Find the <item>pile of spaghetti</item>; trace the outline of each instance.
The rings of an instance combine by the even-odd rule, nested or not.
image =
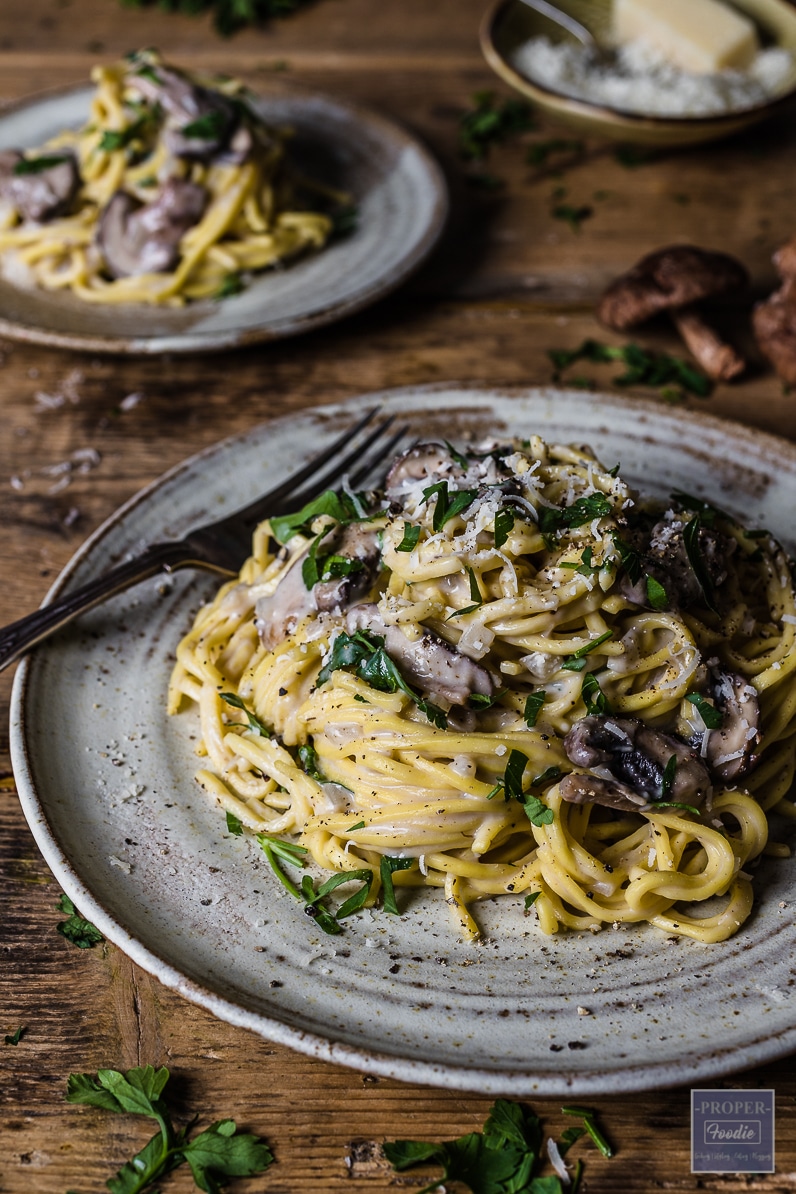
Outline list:
[[[535,438],[460,452],[448,444],[422,443],[396,459],[379,493],[328,492],[297,514],[262,523],[239,579],[224,586],[179,646],[170,692],[172,713],[188,698],[199,706],[205,767],[197,777],[227,813],[229,826],[255,834],[286,885],[317,915],[337,883],[359,884],[342,911],[378,901],[396,911],[396,886],[439,886],[465,936],[476,937],[473,902],[501,895],[535,917],[544,933],[640,921],[705,942],[723,941],[740,927],[753,907],[750,864],[762,854],[788,855],[785,843],[768,843],[768,813],[796,817],[790,798],[796,751],[796,604],[788,557],[767,531],[752,531],[704,501],[676,493],[668,507],[643,500],[584,448],[552,445]],[[334,875],[320,890],[306,877],[299,892],[288,865],[311,860]]]
[[[322,206],[334,196],[300,178],[286,158],[286,132],[267,126],[246,101],[241,85],[233,80],[204,82],[163,63],[154,51],[137,52],[118,65],[93,70],[96,87],[88,123],[77,132],[64,131],[34,151],[5,150],[0,156],[0,252],[4,273],[13,280],[51,290],[68,290],[92,303],[180,304],[192,299],[225,297],[238,291],[249,274],[326,244],[333,221],[320,211],[301,209],[308,193],[314,196],[305,206]]]

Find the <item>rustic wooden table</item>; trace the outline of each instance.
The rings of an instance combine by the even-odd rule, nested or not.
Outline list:
[[[476,32],[484,0],[405,0],[399,7],[372,0],[319,0],[291,18],[223,42],[204,20],[122,8],[113,0],[2,0],[0,7],[0,100],[9,101],[44,88],[83,82],[93,63],[153,43],[188,67],[219,68],[242,76],[254,87],[271,72],[376,107],[403,122],[433,148],[449,174],[454,212],[445,242],[413,282],[371,310],[305,338],[224,355],[165,359],[109,359],[7,343],[0,346],[1,625],[32,609],[82,540],[123,501],[183,457],[263,420],[367,390],[453,379],[522,384],[550,382],[549,348],[576,346],[586,336],[606,338],[591,313],[601,287],[646,250],[679,239],[733,251],[749,266],[756,295],[773,287],[772,250],[796,231],[793,202],[796,123],[793,110],[728,143],[659,156],[632,169],[617,160],[613,147],[599,142],[530,166],[524,148],[568,133],[544,125],[491,153],[487,166],[505,185],[488,193],[467,186],[457,148],[458,120],[478,89],[498,87],[479,55]],[[269,1139],[278,1160],[263,1178],[241,1180],[237,1188],[287,1194],[345,1190],[360,1194],[422,1184],[413,1177],[397,1178],[368,1144],[398,1137],[443,1140],[480,1128],[491,1100],[363,1076],[289,1051],[223,1023],[165,989],[111,945],[79,952],[56,932],[58,887],[40,857],[16,802],[5,728],[11,675],[0,676],[0,858],[3,898],[0,1034],[27,1026],[19,1045],[0,1047],[0,1189],[6,1194],[97,1190],[145,1138],[137,1121],[64,1103],[69,1071],[166,1063],[177,1077],[177,1114],[196,1108],[209,1120],[229,1115]],[[588,1194],[647,1194],[654,1190],[796,1190],[796,1076],[791,1058],[722,1081],[719,1086],[775,1088],[777,1096],[777,1174],[699,1178],[690,1172],[689,1089],[599,1099],[601,1118],[618,1151],[610,1162],[581,1146]],[[768,369],[756,364],[743,381],[690,404],[776,433],[796,438],[796,404]],[[96,466],[54,491],[51,469],[85,448],[96,452]],[[593,209],[578,231],[551,215],[564,187],[570,204]],[[534,1108],[553,1132],[565,1126],[559,1100],[535,1099]],[[677,352],[673,335],[656,328],[642,342]],[[190,1177],[177,1173],[163,1187],[188,1191]],[[612,372],[589,369],[608,388]]]

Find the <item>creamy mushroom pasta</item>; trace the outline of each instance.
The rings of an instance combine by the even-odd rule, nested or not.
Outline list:
[[[330,206],[336,196],[300,178],[288,161],[286,132],[266,125],[247,102],[242,86],[233,80],[202,81],[163,63],[156,53],[145,50],[112,67],[97,67],[92,74],[96,87],[88,123],[77,132],[65,131],[34,151],[10,149],[0,153],[0,251],[4,273],[13,280],[53,290],[69,290],[90,303],[178,304],[191,299],[227,297],[241,289],[248,274],[325,245],[333,228],[330,216],[309,207]]]
[[[464,935],[477,937],[474,902],[499,895],[546,932],[646,921],[665,932],[717,943],[737,931],[753,907],[751,865],[765,851],[786,855],[786,845],[768,842],[768,813],[796,816],[790,797],[796,742],[796,605],[788,558],[766,531],[751,531],[703,501],[675,493],[669,506],[645,501],[585,448],[547,444],[536,438],[460,451],[441,443],[420,443],[394,461],[382,492],[329,492],[294,516],[274,518],[257,528],[251,556],[237,580],[225,585],[180,644],[169,697],[173,713],[186,697],[200,707],[203,767],[197,778],[227,812],[230,828],[255,834],[282,880],[332,932],[354,908],[380,901],[397,912],[396,887],[439,886]],[[293,868],[311,860],[335,875],[324,887],[305,876],[299,891]],[[327,915],[332,890],[345,881],[346,904]]]

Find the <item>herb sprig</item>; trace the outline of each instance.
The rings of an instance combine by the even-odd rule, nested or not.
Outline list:
[[[163,1094],[170,1075],[166,1066],[156,1070],[150,1065],[123,1072],[110,1069],[99,1070],[95,1076],[85,1073],[69,1074],[66,1098],[68,1103],[88,1105],[112,1112],[140,1115],[155,1120],[158,1130],[148,1143],[106,1183],[112,1194],[141,1194],[167,1173],[184,1163],[188,1164],[197,1187],[209,1194],[218,1194],[228,1178],[250,1176],[263,1172],[274,1160],[271,1151],[263,1140],[252,1134],[239,1132],[234,1119],[216,1121],[202,1132],[189,1139],[190,1127],[175,1130]]]
[[[671,387],[704,398],[710,395],[712,388],[711,380],[695,366],[686,360],[663,353],[653,352],[633,343],[619,346],[602,344],[593,339],[585,339],[577,349],[554,349],[547,352],[555,368],[555,379],[559,379],[561,373],[577,361],[586,360],[595,363],[620,362],[626,366],[626,371],[613,379],[614,384],[621,386],[641,386],[664,390]]]

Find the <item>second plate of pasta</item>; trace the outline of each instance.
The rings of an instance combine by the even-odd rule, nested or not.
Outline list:
[[[339,100],[272,82],[263,95],[254,96],[231,80],[202,80],[164,62],[150,51],[94,71],[95,87],[50,94],[5,110],[0,123],[0,334],[28,341],[92,351],[148,353],[216,350],[293,335],[332,322],[373,302],[399,285],[428,255],[440,235],[447,213],[446,187],[439,166],[421,144],[389,119]]]
[[[704,1080],[775,1057],[795,1046],[786,992],[795,937],[793,864],[787,850],[792,762],[791,636],[796,619],[786,553],[796,495],[796,456],[790,444],[706,417],[607,396],[438,387],[371,396],[272,422],[181,465],[122,511],[88,543],[59,583],[66,589],[101,571],[138,543],[181,532],[220,508],[233,510],[298,466],[358,415],[377,404],[407,419],[414,434],[436,444],[440,456],[404,456],[388,478],[389,504],[350,510],[331,536],[327,510],[271,527],[283,549],[255,541],[255,556],[240,584],[211,604],[218,588],[212,577],[177,576],[96,609],[21,665],[14,694],[13,758],[24,808],[47,862],[84,915],[152,974],[231,1021],[272,1039],[376,1073],[495,1094],[589,1093]],[[378,540],[388,573],[343,622],[300,618],[308,581],[334,586],[361,582],[351,526]],[[255,617],[277,630],[272,600],[292,571],[298,606],[289,608],[283,640],[257,644]],[[444,683],[430,684],[411,655],[417,629],[399,613],[430,626]],[[398,826],[416,789],[435,788],[434,806]],[[524,601],[540,598],[544,608],[522,612],[500,585],[529,586]],[[475,655],[489,647],[459,676],[449,674],[457,645]],[[67,749],[53,743],[51,727],[62,720],[75,727]],[[317,897],[334,869],[348,872],[348,885]],[[628,505],[640,490],[663,505],[638,510]],[[521,556],[539,563],[533,599]],[[725,737],[735,701],[739,743]],[[491,873],[466,851],[492,858]],[[380,871],[380,851],[399,864]],[[414,832],[416,840],[396,844],[394,834]]]

